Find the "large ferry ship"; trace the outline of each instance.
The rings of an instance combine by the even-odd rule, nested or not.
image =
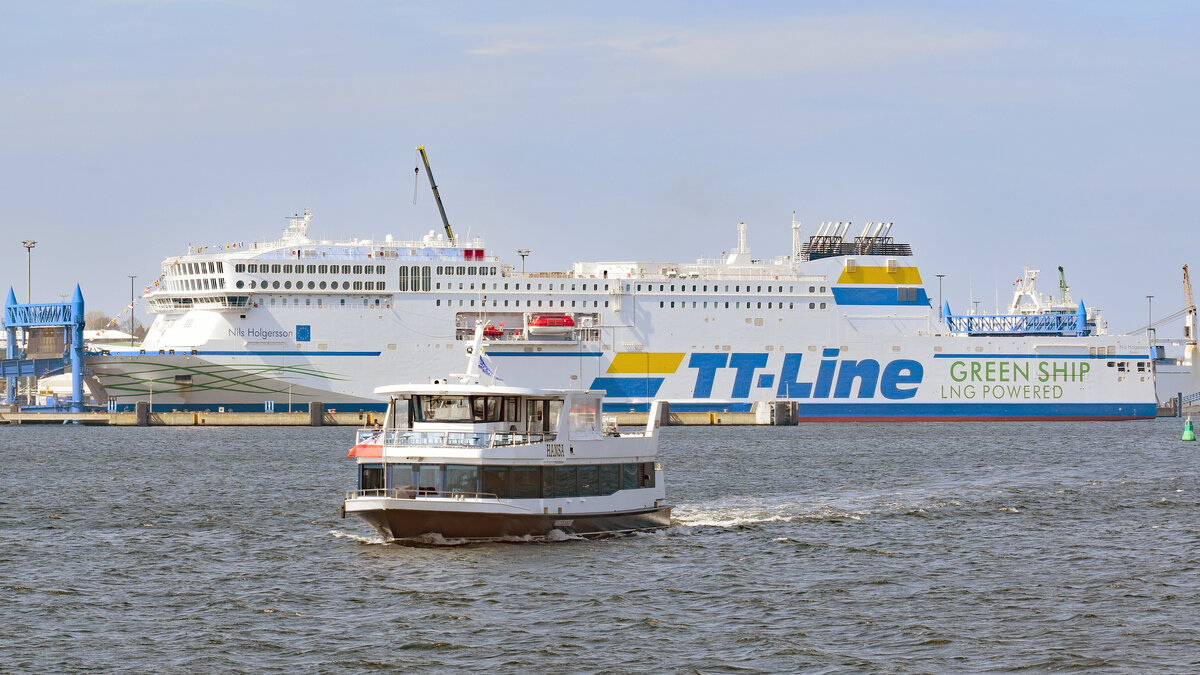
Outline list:
[[[431,231],[416,241],[324,240],[309,237],[312,214],[296,215],[277,241],[198,248],[163,260],[161,279],[144,298],[154,319],[144,342],[136,348],[113,346],[88,358],[94,395],[119,410],[149,399],[155,409],[302,410],[319,401],[327,408],[381,410],[386,406],[372,391],[379,379],[420,382],[449,371],[479,318],[491,324],[484,347],[500,379],[510,386],[579,388],[606,391],[606,411],[646,412],[654,399],[668,402],[672,411],[747,412],[787,401],[800,421],[896,420],[1132,419],[1155,416],[1156,398],[1151,349],[1146,338],[1109,335],[1093,310],[955,316],[930,300],[909,244],[896,241],[888,223],[869,223],[854,236],[848,223],[826,223],[806,239],[794,220],[789,255],[752,258],[744,224],[738,224],[737,245],[727,254],[693,263],[629,261],[576,263],[567,271],[527,273],[486,248],[484,242]]]

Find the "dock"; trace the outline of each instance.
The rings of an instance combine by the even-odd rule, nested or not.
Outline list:
[[[319,415],[306,412],[226,412],[188,411],[157,412],[141,411],[116,412],[97,411],[77,413],[65,412],[0,412],[0,424],[45,425],[79,424],[97,426],[359,426],[369,426],[383,421],[383,413],[370,411],[341,412],[337,411],[323,411]]]

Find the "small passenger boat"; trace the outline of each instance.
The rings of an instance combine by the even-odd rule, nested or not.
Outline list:
[[[391,541],[435,533],[447,539],[547,538],[557,531],[565,535],[590,537],[668,527],[672,508],[666,501],[663,470],[656,460],[658,405],[654,402],[645,430],[620,434],[614,419],[602,417],[602,391],[519,388],[499,384],[480,350],[485,332],[479,321],[469,349],[467,373],[423,384],[378,387],[374,392],[390,397],[387,413],[380,429],[361,429],[349,454],[358,464],[358,489],[346,493],[342,512],[357,515]]]

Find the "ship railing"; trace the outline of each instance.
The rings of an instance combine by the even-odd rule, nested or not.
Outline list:
[[[552,433],[502,432],[427,432],[402,429],[377,430],[369,429],[359,429],[356,436],[356,444],[397,446],[408,447],[471,447],[482,448],[532,444],[553,441],[557,435]]]
[[[474,492],[451,490],[443,491],[427,488],[417,488],[410,485],[400,487],[352,490],[345,493],[345,499],[366,498],[419,499],[438,499],[460,501],[492,501],[499,502],[498,494],[483,492]]]

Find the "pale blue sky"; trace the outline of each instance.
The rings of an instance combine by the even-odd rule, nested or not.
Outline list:
[[[80,282],[89,307],[115,313],[128,301],[128,274],[138,274],[138,290],[157,276],[160,259],[195,245],[275,237],[287,214],[311,207],[317,237],[411,237],[441,226],[426,184],[412,205],[414,146],[426,144],[455,232],[482,236],[513,264],[516,248],[530,248],[529,270],[565,269],[577,259],[691,260],[728,250],[743,219],[756,257],[788,253],[793,209],[811,234],[822,220],[893,221],[893,235],[912,244],[932,293],[940,271],[952,309],[966,311],[972,291],[987,309],[1006,302],[1023,265],[1043,269],[1043,293],[1055,290],[1054,268],[1064,264],[1075,297],[1102,308],[1114,333],[1144,325],[1149,293],[1158,317],[1183,307],[1179,267],[1195,257],[1200,6],[1194,3],[1068,2],[925,3],[765,2],[450,3],[116,0],[88,2],[0,2],[0,265],[5,283],[25,295],[25,237],[39,240],[33,255],[34,299],[53,300]]]

